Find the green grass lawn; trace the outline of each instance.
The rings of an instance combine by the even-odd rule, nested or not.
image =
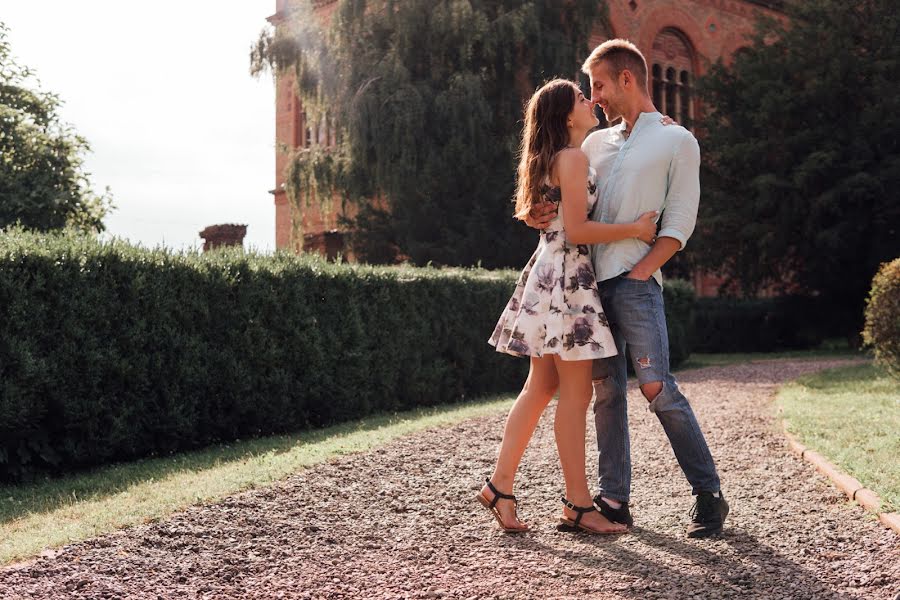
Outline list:
[[[804,377],[782,388],[776,402],[783,412],[787,429],[808,447],[822,454],[844,471],[858,480],[881,497],[884,511],[900,511],[900,394],[897,381],[890,378],[884,371],[869,363],[833,369]]]
[[[326,429],[236,442],[199,451],[105,467],[89,472],[18,486],[0,485],[0,564],[36,555],[42,550],[97,536],[119,528],[159,519],[194,504],[214,502],[238,491],[267,485],[305,468],[342,454],[369,450],[400,436],[432,427],[445,426],[478,416],[505,413],[515,397],[511,394],[478,402],[372,417]],[[695,355],[683,368],[696,368],[775,358],[802,358],[823,356],[818,352],[772,354]],[[846,352],[826,356],[854,357]]]

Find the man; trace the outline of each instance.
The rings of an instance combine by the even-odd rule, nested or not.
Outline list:
[[[606,519],[631,526],[633,522],[628,505],[631,485],[631,468],[626,396],[626,356],[630,357],[643,394],[665,430],[676,457],[697,498],[687,532],[689,537],[704,537],[721,532],[729,507],[720,490],[719,478],[709,450],[693,412],[669,370],[669,346],[663,305],[661,267],[678,251],[683,248],[694,229],[699,201],[699,147],[693,135],[681,126],[671,126],[656,109],[649,94],[646,60],[637,48],[626,40],[614,39],[595,48],[581,69],[590,77],[592,102],[602,108],[608,122],[621,118],[621,124],[589,134],[582,147],[597,173],[602,192],[590,218],[603,223],[630,223],[645,211],[661,211],[661,228],[652,247],[634,239],[594,246],[592,255],[601,298],[619,352],[618,356],[594,362],[594,408],[598,443],[600,494],[593,499]],[[554,215],[550,207],[543,207],[527,221],[534,227],[543,228]]]

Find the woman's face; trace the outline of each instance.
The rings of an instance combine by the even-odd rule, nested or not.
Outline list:
[[[575,89],[576,97],[575,105],[568,117],[568,123],[570,128],[581,130],[588,130],[598,125],[599,121],[594,113],[591,101],[576,87]]]

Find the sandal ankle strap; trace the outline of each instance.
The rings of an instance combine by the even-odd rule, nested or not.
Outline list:
[[[578,506],[573,503],[566,498],[561,496],[562,503],[566,506],[565,507],[577,513],[577,515],[574,521],[574,525],[578,526],[583,516],[588,513],[593,511],[597,511],[596,507],[592,503],[592,505],[588,507],[584,507]]]
[[[490,508],[494,508],[497,502],[502,499],[509,500],[513,501],[517,506],[517,500],[515,496],[511,494],[505,494],[499,491],[492,483],[488,477],[484,480],[494,496],[490,503]]]

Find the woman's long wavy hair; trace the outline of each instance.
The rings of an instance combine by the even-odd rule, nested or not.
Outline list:
[[[520,148],[514,216],[519,219],[524,219],[535,204],[540,201],[542,184],[549,174],[553,157],[569,144],[569,134],[567,126],[567,119],[575,106],[577,85],[571,81],[563,79],[555,79],[545,84],[533,94],[525,109],[525,121]]]

